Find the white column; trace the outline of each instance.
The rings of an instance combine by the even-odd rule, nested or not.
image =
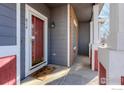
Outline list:
[[[106,70],[106,83],[110,85],[121,84],[121,77],[124,76],[124,70],[123,72],[124,66],[124,61],[123,63],[124,59],[124,17],[123,19],[124,15],[124,4],[110,4],[110,34],[107,40],[107,43],[108,47],[106,48],[107,47],[101,48],[100,46],[99,51],[99,57],[100,61],[104,66]]]
[[[93,42],[96,46],[99,42],[99,36],[98,23],[99,9],[99,5],[94,5],[93,8],[93,23],[94,33],[93,31],[94,35],[94,39]]]
[[[92,68],[92,64],[93,66],[92,61],[92,50],[93,38],[93,21],[91,21],[90,24],[90,37],[89,50],[89,56],[91,68]]]
[[[110,30],[111,33],[109,38],[108,39],[108,46],[110,54],[108,55],[110,55],[109,58],[109,71],[108,76],[109,74],[109,80],[108,84],[121,84],[121,76],[124,76],[124,70],[123,72],[124,65],[124,61],[123,63],[124,57],[124,11],[123,13],[124,9],[124,4],[110,4]]]
[[[90,44],[93,44],[93,33],[94,35],[93,30],[93,21],[91,21],[90,24]]]
[[[92,70],[95,70],[95,60],[96,60],[94,56],[95,56],[95,50],[98,50],[99,36],[98,22],[99,9],[99,5],[94,5],[93,8],[93,25],[92,23],[93,27],[93,30],[92,35],[93,33],[92,38]]]

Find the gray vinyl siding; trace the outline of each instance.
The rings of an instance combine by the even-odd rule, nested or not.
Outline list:
[[[4,4],[0,4],[0,46],[17,45],[16,44],[16,4],[14,3],[9,4],[11,3],[2,3]]]
[[[21,57],[21,62],[20,60],[21,64],[21,78],[22,80],[25,76],[25,4],[21,4],[21,45],[20,43],[21,51],[20,53]]]
[[[25,4],[21,4],[21,79],[24,79],[25,77]],[[31,4],[31,3],[27,5],[29,5],[33,8],[35,9],[47,17],[48,17],[48,21],[49,23],[50,13],[49,15],[49,10],[45,4],[39,4],[41,3],[37,4],[39,3]],[[48,31],[48,36],[49,34],[49,29]],[[48,52],[49,50],[50,46],[49,48],[48,46]],[[50,54],[49,51],[48,54]],[[49,47],[49,44],[48,45]]]
[[[50,19],[51,17],[51,22],[54,22],[55,24],[55,28],[51,28],[50,39],[50,47],[51,51],[50,49],[51,53],[50,58],[50,63],[54,64],[67,66],[67,5],[63,5],[63,6],[51,8],[51,9],[50,13],[51,11],[50,17],[51,15]]]
[[[88,56],[89,54],[89,49],[90,35],[90,22],[79,22],[79,33],[78,37],[79,35],[78,39],[79,39],[78,45],[79,49],[78,47],[78,52],[81,56],[82,55]]]

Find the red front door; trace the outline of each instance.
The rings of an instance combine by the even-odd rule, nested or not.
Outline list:
[[[44,50],[43,52],[44,48],[44,26],[43,28],[44,24],[44,21],[40,19],[39,18],[32,15],[32,66],[36,65],[44,61]]]

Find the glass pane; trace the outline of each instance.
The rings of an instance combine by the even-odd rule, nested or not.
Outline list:
[[[44,48],[44,37],[43,33],[44,35],[43,29],[44,21],[34,16],[32,16],[32,66],[33,66],[40,63],[44,61],[44,50],[43,52]]]

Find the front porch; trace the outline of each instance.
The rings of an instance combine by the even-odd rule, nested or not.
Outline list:
[[[27,3],[15,4],[17,3],[9,4],[4,3],[0,5],[0,20],[1,18],[0,25],[0,85],[11,85],[20,84],[20,80],[22,85],[29,84],[37,84],[43,85],[41,84],[52,85],[78,85],[97,84],[104,85],[115,84],[124,85],[124,74],[123,69],[124,65],[123,61],[124,51],[123,24],[123,8],[124,10],[123,4],[113,4],[83,3],[77,4],[79,3],[72,4],[64,3],[60,4],[54,3],[36,3],[38,4],[32,3]],[[32,73],[36,72],[40,69],[47,65],[50,66],[54,66],[56,69],[50,75],[44,76],[45,80],[39,80],[31,77]],[[87,56],[89,57],[79,56],[79,54]]]
[[[28,76],[26,79],[22,80],[21,85],[45,85],[43,84],[48,85],[96,85],[100,84],[98,82],[98,75],[97,71],[92,71],[90,67],[90,65],[89,58],[86,56],[81,56],[81,55],[76,58],[76,62],[73,64],[71,68],[68,68],[63,66],[48,64],[54,66],[57,68],[54,72],[51,72],[53,73],[46,75],[48,76],[42,76],[48,78],[43,80],[44,81],[31,77],[33,76]]]

